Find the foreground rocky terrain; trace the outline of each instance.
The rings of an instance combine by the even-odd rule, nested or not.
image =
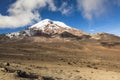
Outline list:
[[[103,42],[91,40],[92,41],[83,40],[85,41],[77,41],[57,42],[41,42],[37,43],[33,42],[29,43],[25,43],[21,42],[17,43],[4,43],[0,44],[0,80],[119,80],[120,78],[120,44],[117,44],[120,42],[115,43]]]

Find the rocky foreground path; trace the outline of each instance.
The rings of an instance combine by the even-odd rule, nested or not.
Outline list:
[[[1,63],[0,66],[0,80],[120,80],[120,72],[118,72],[103,70],[95,69],[87,67],[86,68],[84,67],[77,67],[70,65],[63,65],[57,64],[59,65],[46,63],[41,64],[35,63],[37,64],[28,64],[12,63]]]

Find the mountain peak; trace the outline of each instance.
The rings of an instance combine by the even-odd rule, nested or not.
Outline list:
[[[13,33],[6,34],[6,36],[10,37],[8,38],[13,38],[13,37],[17,38],[21,37],[19,38],[23,38],[27,36],[32,36],[30,37],[35,36],[45,36],[43,35],[48,36],[52,36],[59,35],[65,32],[67,32],[71,34],[73,34],[77,36],[78,35],[79,36],[85,34],[85,33],[79,30],[78,30],[66,25],[65,23],[59,21],[55,21],[48,19],[43,19],[45,20],[41,20],[41,21],[37,23],[32,26],[29,27],[28,30],[25,30]]]
[[[51,29],[49,30],[53,29],[52,30],[54,29],[65,28],[70,28],[72,27],[68,26],[64,23],[59,21],[54,21],[49,19],[45,19],[41,21],[30,27],[29,28],[29,29],[36,30],[42,30],[44,32],[46,28]]]
[[[53,21],[49,19],[46,19],[42,20],[39,22],[37,23],[44,23],[53,24]]]

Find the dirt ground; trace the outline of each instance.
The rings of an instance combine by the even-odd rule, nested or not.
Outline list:
[[[27,43],[6,43],[0,44],[0,80],[120,80],[120,45],[104,46],[100,43],[102,42],[94,41],[72,41],[68,42],[51,42]]]

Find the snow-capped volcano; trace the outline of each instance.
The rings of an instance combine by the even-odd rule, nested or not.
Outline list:
[[[10,33],[2,35],[0,35],[1,39],[4,37],[5,39],[9,39],[10,38],[19,40],[22,39],[20,40],[28,39],[28,40],[30,39],[32,41],[38,42],[42,40],[44,40],[44,41],[49,38],[50,39],[53,41],[55,40],[60,41],[58,40],[63,40],[63,38],[65,38],[69,40],[71,39],[80,40],[90,39],[99,40],[119,40],[120,38],[120,37],[119,37],[112,35],[104,33],[90,34],[84,32],[80,30],[72,28],[73,27],[68,26],[62,22],[58,21],[53,21],[49,19],[44,19],[46,20],[43,20],[31,26],[26,30],[24,30],[17,32]]]
[[[64,33],[65,32],[72,34],[76,36],[80,36],[85,34],[87,34],[79,30],[73,28],[69,26],[68,26],[62,22],[58,21],[53,21],[49,19],[44,19],[46,20],[43,20],[29,27],[28,30],[25,30],[17,32],[7,34],[5,35],[9,37],[10,38],[14,38],[12,37],[17,38],[21,37],[19,38],[23,37],[21,38],[28,36],[28,37],[37,36],[49,36],[60,35]]]
[[[38,23],[33,25],[34,26],[29,27],[29,30],[32,30],[36,32],[40,32],[48,34],[58,34],[62,33],[66,31],[74,34],[77,35],[83,34],[83,32],[79,30],[78,30],[66,25],[65,23],[58,21],[53,21],[49,19],[44,19],[46,20],[43,20],[39,22]]]
[[[68,26],[62,22],[58,21],[53,21],[49,19],[44,19],[46,20],[43,20],[37,23],[30,27],[28,28],[31,30],[37,31],[45,33],[50,34],[63,33],[61,32],[67,31],[71,29],[73,29],[69,26]]]
[[[49,19],[44,19],[46,20],[43,20],[34,25],[28,28],[31,29],[40,30],[44,31],[47,26],[49,29],[53,29],[66,28],[70,28],[72,27],[68,26],[62,22],[58,21],[53,21]]]

